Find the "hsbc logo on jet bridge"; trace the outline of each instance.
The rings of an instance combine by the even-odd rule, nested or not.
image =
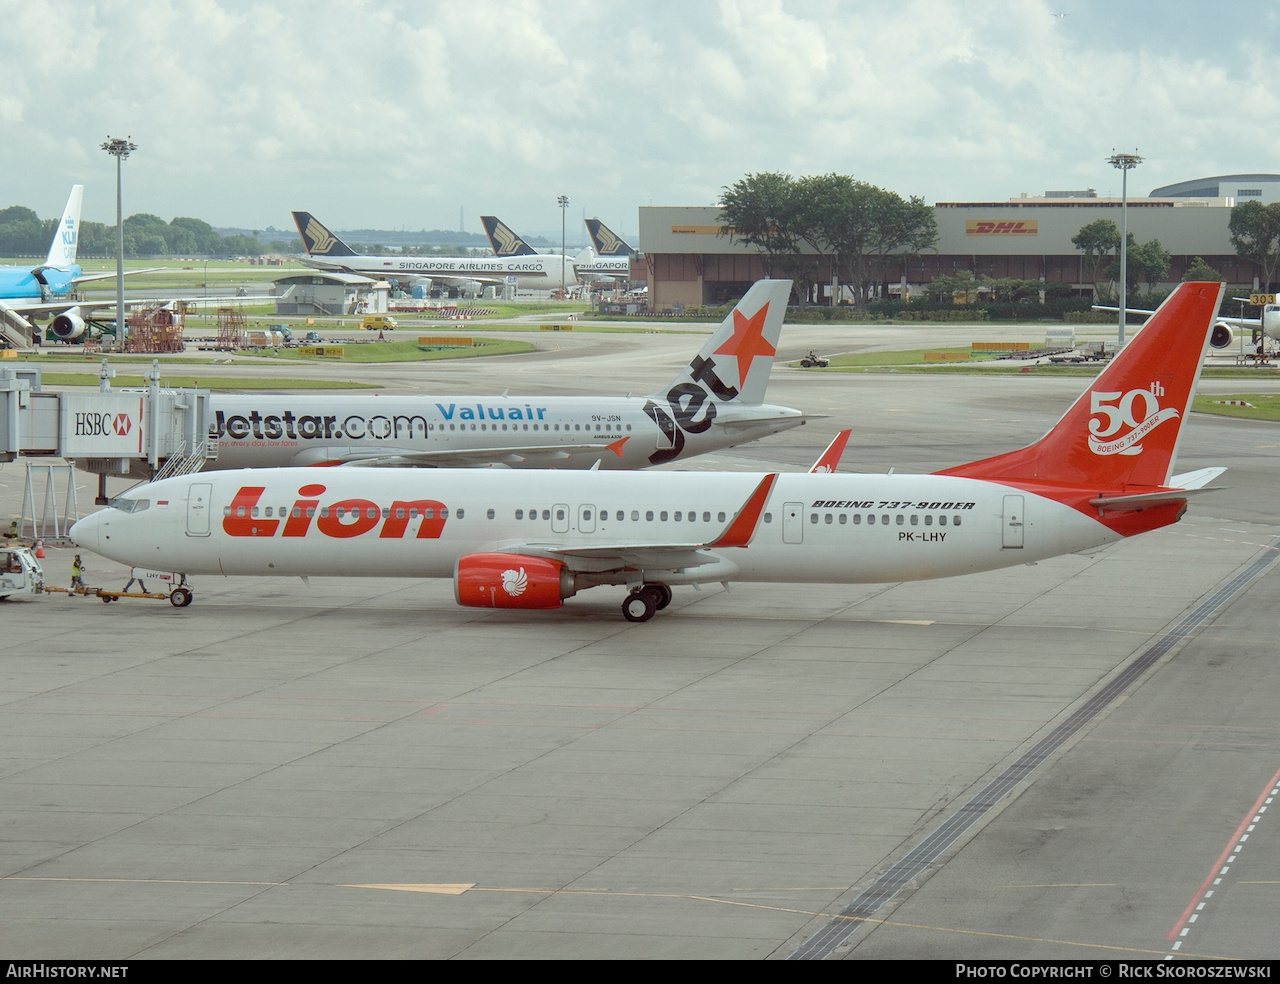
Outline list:
[[[77,437],[113,436],[126,437],[132,429],[132,421],[126,413],[76,412],[74,416],[73,434]]]
[[[377,529],[378,539],[404,539],[412,523],[417,523],[416,539],[439,539],[448,518],[448,509],[442,502],[433,499],[395,500],[386,508],[367,498],[349,498],[321,506],[321,498],[327,490],[323,484],[310,484],[301,487],[291,505],[261,506],[266,487],[241,487],[225,510],[222,526],[225,533],[233,537],[307,537],[313,528],[320,535],[336,539],[348,539],[368,534]]]
[[[145,432],[144,398],[133,394],[101,393],[83,394],[63,393],[59,401],[58,426],[60,453],[70,458],[133,457],[143,453]]]
[[[992,235],[1001,236],[1005,235],[1018,236],[1025,235],[1034,236],[1038,234],[1038,220],[1009,220],[1005,221],[985,220],[966,220],[966,236]]]

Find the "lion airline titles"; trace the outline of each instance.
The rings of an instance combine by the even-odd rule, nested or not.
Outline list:
[[[1219,283],[1183,283],[1044,438],[1026,448],[927,475],[819,473],[767,474],[700,472],[502,472],[339,469],[289,469],[200,474],[142,485],[71,528],[75,542],[120,563],[195,574],[316,576],[337,575],[453,578],[458,603],[476,607],[554,609],[579,591],[601,585],[625,585],[624,617],[643,622],[670,602],[673,586],[730,581],[855,583],[937,578],[995,569],[1092,549],[1177,522],[1194,492],[1204,491],[1223,468],[1172,476],[1179,435],[1186,421],[1221,292]]]
[[[205,469],[354,463],[398,466],[634,469],[664,463],[754,440],[803,424],[806,416],[796,409],[762,404],[792,284],[785,279],[756,282],[699,352],[672,382],[650,397],[388,396],[214,395],[209,438],[219,452]]]

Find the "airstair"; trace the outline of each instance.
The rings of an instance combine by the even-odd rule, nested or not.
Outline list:
[[[2,347],[13,346],[19,348],[31,348],[34,328],[22,315],[0,302],[0,334],[8,344]]]
[[[201,470],[209,460],[217,460],[217,447],[206,441],[199,442],[189,455],[186,451],[186,443],[179,445],[169,456],[162,467],[158,470],[151,480],[153,482],[168,478],[193,474]]]

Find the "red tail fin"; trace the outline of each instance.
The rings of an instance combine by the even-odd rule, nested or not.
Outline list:
[[[1180,432],[1191,404],[1223,290],[1221,283],[1184,283],[1177,288],[1046,436],[1027,448],[938,472],[942,474],[993,481],[1033,482],[1084,488],[1116,490],[1131,486],[1163,487],[1171,475]]]

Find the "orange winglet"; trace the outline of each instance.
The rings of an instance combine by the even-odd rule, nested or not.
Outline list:
[[[624,454],[623,447],[630,437],[629,435],[607,445],[607,449],[613,452],[617,457],[622,458]]]
[[[711,548],[734,547],[746,547],[754,536],[762,511],[777,477],[775,472],[764,477],[729,526],[719,538],[706,546]]]
[[[827,448],[811,468],[809,473],[831,473],[835,471],[840,461],[851,433],[851,429],[846,429],[839,432]]]

